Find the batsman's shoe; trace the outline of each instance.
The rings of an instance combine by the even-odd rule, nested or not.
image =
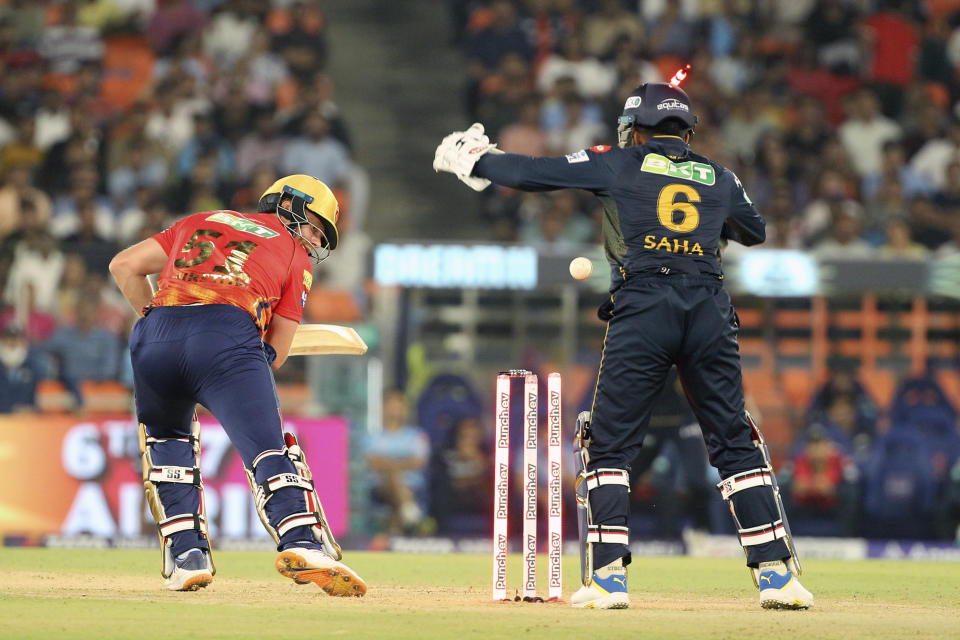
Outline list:
[[[795,576],[788,570],[785,574],[771,570],[760,572],[758,579],[761,606],[766,609],[806,609],[812,606],[814,599],[812,594],[802,586]]]
[[[194,591],[205,587],[213,581],[213,566],[208,552],[198,548],[193,548],[177,556],[174,560],[175,568],[165,582],[167,589],[174,591]]]
[[[275,564],[278,572],[300,584],[314,583],[328,595],[339,597],[363,597],[368,589],[365,581],[346,565],[332,558],[322,549],[293,546],[280,551],[276,557]]]
[[[576,608],[599,609],[625,609],[629,607],[629,598],[627,590],[627,581],[626,572],[620,559],[594,572],[590,584],[583,586],[571,596],[571,605]]]

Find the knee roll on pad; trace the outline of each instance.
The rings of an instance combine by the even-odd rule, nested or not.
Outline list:
[[[138,438],[142,465],[142,476],[146,499],[157,525],[161,548],[162,562],[161,575],[165,578],[169,577],[175,568],[172,550],[173,536],[177,533],[194,530],[206,542],[212,568],[215,574],[204,505],[202,480],[200,469],[200,424],[195,420],[191,426],[191,435],[184,438],[155,438],[148,435],[144,423],[139,424]],[[155,458],[167,461],[171,459],[185,464],[176,465],[155,463]],[[171,491],[172,486],[189,486],[188,491]]]
[[[279,546],[282,537],[297,527],[308,527],[315,541],[321,543],[331,556],[338,560],[342,557],[342,551],[334,538],[327,522],[323,508],[315,489],[312,475],[301,448],[292,434],[285,433],[285,447],[281,450],[267,450],[258,455],[253,462],[253,469],[245,469],[261,522]]]

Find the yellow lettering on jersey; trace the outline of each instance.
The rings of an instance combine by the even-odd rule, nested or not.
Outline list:
[[[646,249],[652,249],[658,251],[664,251],[672,253],[688,255],[703,255],[702,246],[696,241],[691,248],[688,239],[660,237],[653,235],[648,235],[644,237],[643,246]]]

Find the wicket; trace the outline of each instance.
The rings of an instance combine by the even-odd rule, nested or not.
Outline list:
[[[539,383],[537,375],[525,370],[509,370],[498,374],[496,389],[493,556],[493,600],[507,601],[507,571],[510,465],[510,413],[511,381],[515,378],[523,378],[523,451],[522,600],[529,602],[543,601],[537,595],[536,575],[538,536],[538,417]],[[548,485],[548,600],[557,602],[562,596],[562,446],[562,382],[560,373],[555,372],[548,375],[547,447]]]

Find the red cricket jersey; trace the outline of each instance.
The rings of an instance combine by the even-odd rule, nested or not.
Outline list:
[[[182,306],[196,303],[211,304],[229,304],[245,310],[253,317],[261,334],[265,333],[274,314],[299,322],[312,281],[312,265],[308,254],[294,239],[274,214],[246,214],[226,210],[197,213],[180,220],[167,229],[153,236],[168,255],[168,260],[159,278],[159,288],[152,300],[152,306]]]

